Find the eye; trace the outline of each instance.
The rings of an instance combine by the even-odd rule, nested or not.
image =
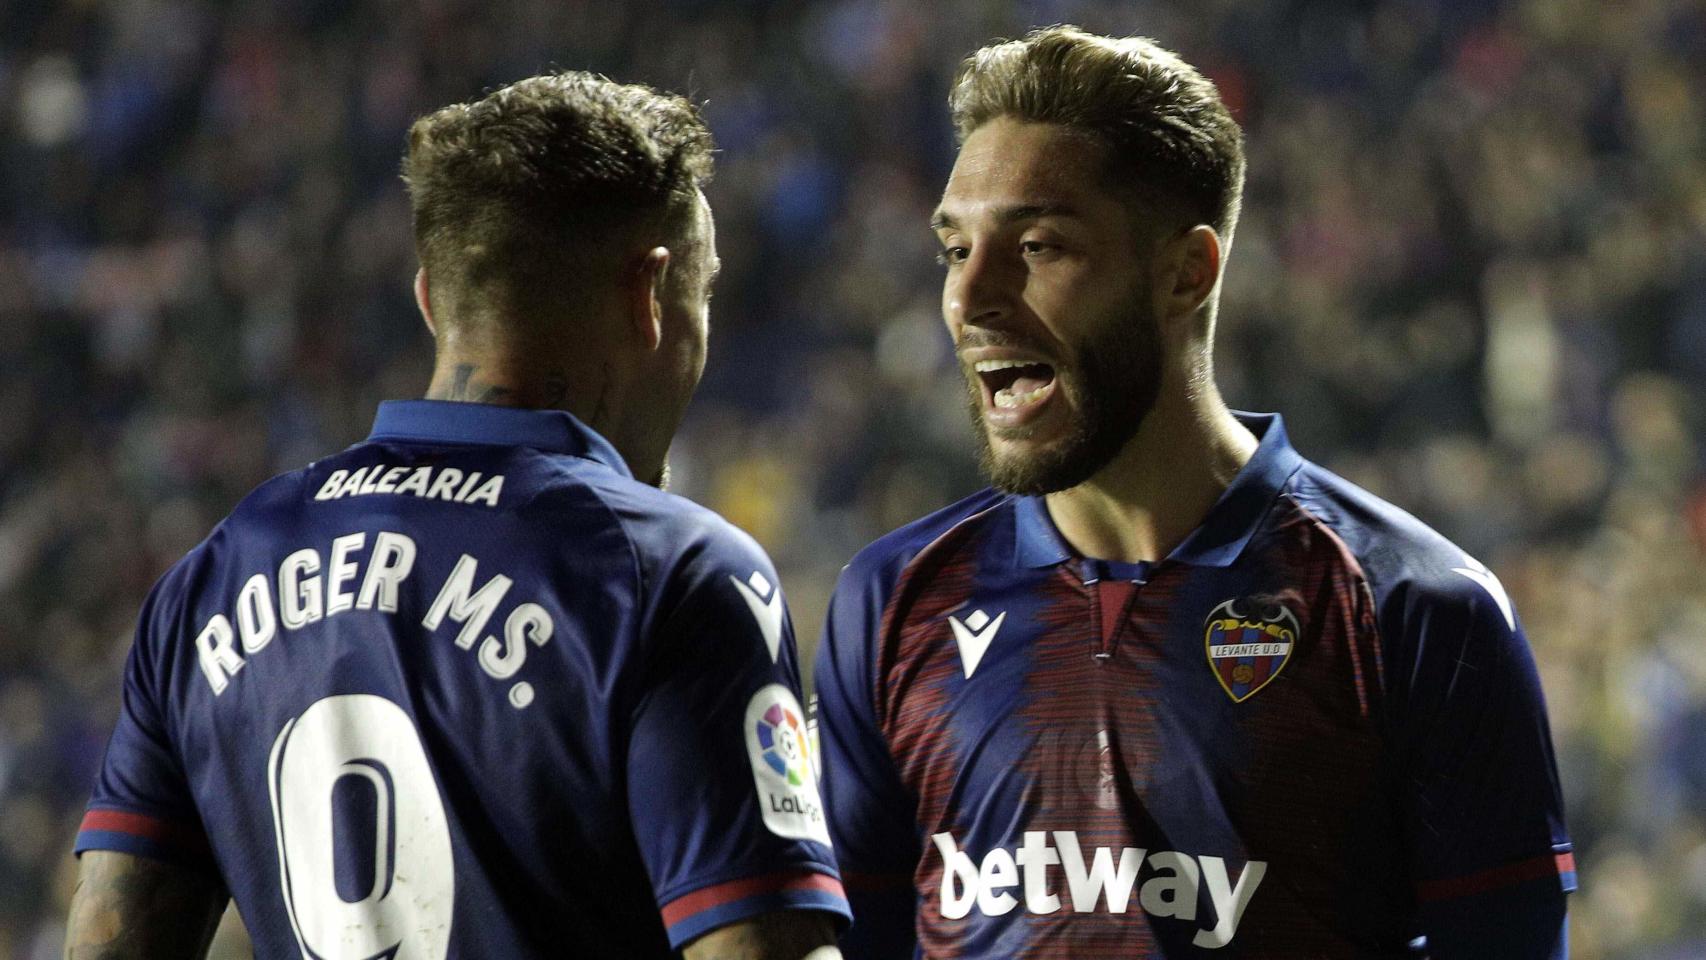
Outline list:
[[[962,246],[950,246],[942,249],[936,255],[936,261],[944,266],[949,266],[962,263],[969,254],[969,250]]]
[[[1021,242],[1020,247],[1023,254],[1028,257],[1033,257],[1049,253],[1058,249],[1057,245],[1038,240],[1027,240]]]

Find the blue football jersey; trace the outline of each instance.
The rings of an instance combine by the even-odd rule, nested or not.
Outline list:
[[[634,480],[613,446],[567,414],[430,401],[384,403],[366,442],[261,486],[156,585],[143,610],[125,674],[122,707],[76,846],[171,859],[216,873],[231,892],[262,958],[375,958],[664,957],[711,928],[777,909],[816,909],[847,918],[801,708],[794,638],[775,570],[755,542],[711,512]]]
[[[1196,531],[1159,563],[1114,563],[1076,555],[1058,534],[1041,499],[984,492],[891,534],[860,553],[839,581],[816,671],[826,806],[857,919],[842,945],[856,957],[960,957],[1531,958],[1563,955],[1564,896],[1576,883],[1541,690],[1520,622],[1501,584],[1487,568],[1413,518],[1298,456],[1277,416],[1241,416],[1260,446]]]

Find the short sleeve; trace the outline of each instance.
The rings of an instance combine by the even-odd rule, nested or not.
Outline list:
[[[857,562],[844,571],[833,596],[814,671],[820,739],[824,758],[823,784],[830,825],[855,912],[855,924],[841,943],[848,956],[881,958],[913,956],[916,897],[911,879],[921,851],[916,819],[916,800],[901,781],[876,719],[873,702],[872,654],[885,603],[878,578],[864,573]]]
[[[78,855],[88,850],[111,850],[213,870],[212,856],[183,768],[171,743],[159,695],[153,653],[161,639],[155,622],[160,586],[143,609],[136,637],[126,661],[119,719],[107,748],[73,848]]]
[[[651,652],[627,745],[628,793],[632,823],[672,946],[678,948],[712,929],[778,909],[816,909],[847,919],[850,914],[830,845],[801,699],[794,639],[778,578],[758,547],[732,539],[695,549],[658,587],[661,598],[648,646]]]
[[[1562,957],[1565,894],[1576,889],[1576,877],[1543,695],[1528,642],[1503,587],[1487,569],[1470,561],[1452,572],[1463,578],[1432,590],[1416,590],[1404,600],[1401,649],[1410,652],[1399,734],[1404,757],[1405,815],[1412,842],[1416,900],[1431,954],[1441,960],[1457,957]]]

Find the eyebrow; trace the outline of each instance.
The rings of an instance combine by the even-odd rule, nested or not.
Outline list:
[[[1069,204],[1062,202],[1043,202],[1002,208],[995,212],[994,217],[998,224],[1005,225],[1020,221],[1038,219],[1046,217],[1063,217],[1082,218],[1082,214]],[[958,222],[951,216],[939,208],[932,215],[930,226],[933,231],[958,227]]]

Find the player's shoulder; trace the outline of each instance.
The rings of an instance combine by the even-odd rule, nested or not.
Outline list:
[[[611,472],[585,478],[585,487],[600,499],[619,525],[644,569],[688,565],[717,565],[758,569],[774,575],[768,556],[754,538],[715,511],[684,497]]]
[[[991,519],[1012,505],[1013,497],[993,489],[985,489],[946,506],[898,528],[877,539],[856,554],[842,572],[840,589],[887,589],[913,561],[952,532],[961,529],[967,524]]]
[[[274,476],[255,487],[237,503],[224,520],[214,528],[205,544],[239,529],[281,523],[294,515],[310,495],[308,488],[311,473],[331,458],[325,458]]]
[[[1503,585],[1485,564],[1409,512],[1314,463],[1306,461],[1291,485],[1291,494],[1302,507],[1332,530],[1362,569],[1385,620],[1413,623],[1444,613],[1492,624],[1501,621],[1509,629],[1515,629],[1515,615]]]
[[[227,555],[252,535],[250,529],[270,527],[282,522],[282,513],[301,498],[304,470],[297,470],[272,477],[247,494],[205,537],[172,564],[156,579],[141,608],[140,619],[144,625],[154,625],[158,634],[171,636],[171,625],[190,614],[195,605],[225,573]]]

